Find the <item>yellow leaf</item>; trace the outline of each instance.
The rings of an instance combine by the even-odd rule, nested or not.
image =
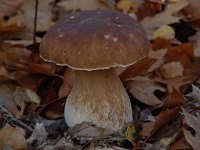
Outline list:
[[[134,146],[135,144],[135,142],[134,142],[136,139],[137,132],[134,126],[135,125],[129,124],[126,131],[126,139],[132,143]]]
[[[164,78],[170,78],[174,77],[183,76],[184,67],[183,66],[180,62],[173,61],[168,63],[167,63],[161,66],[160,69],[161,72]]]
[[[168,40],[174,39],[175,37],[175,31],[172,29],[173,28],[168,25],[164,25],[160,27],[153,32],[153,39],[160,38]]]
[[[128,12],[132,7],[132,2],[129,0],[120,0],[117,4],[117,9],[121,10],[123,13],[128,13]]]

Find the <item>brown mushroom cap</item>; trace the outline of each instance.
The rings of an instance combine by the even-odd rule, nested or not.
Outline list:
[[[74,69],[81,70],[92,70],[107,69],[111,67],[123,66],[127,66],[135,62],[142,57],[146,56],[148,52],[150,45],[146,37],[146,34],[142,26],[135,20],[131,17],[127,15],[117,12],[106,10],[88,10],[74,13],[70,15],[66,16],[57,22],[54,27],[49,30],[42,40],[40,46],[40,53],[41,57],[48,61],[53,62],[60,65],[67,65]]]

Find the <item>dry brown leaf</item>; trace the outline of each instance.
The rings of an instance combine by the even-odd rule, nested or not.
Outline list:
[[[98,0],[64,0],[60,2],[59,1],[58,6],[64,7],[66,11],[73,11],[73,12],[79,9],[82,10],[92,10],[100,8],[100,9],[104,9],[108,8],[107,5],[106,5]]]
[[[167,52],[167,49],[159,49],[161,50],[157,50],[155,51],[153,50],[149,51],[149,58],[158,59],[148,68],[147,73],[148,73],[152,72],[159,68],[165,61],[165,58],[164,57]]]
[[[66,97],[69,93],[73,85],[74,79],[74,75],[73,71],[69,68],[67,68],[64,74],[64,78],[63,82],[60,87],[58,94],[58,97],[61,98]]]
[[[109,147],[104,146],[106,147],[98,146],[93,149],[95,150],[129,150],[121,147],[115,146],[107,146]]]
[[[64,116],[64,106],[66,101],[65,97],[64,99],[55,99],[54,102],[49,103],[47,106],[44,111],[45,116],[49,119],[55,119],[53,120],[57,119],[65,117]]]
[[[143,57],[145,58],[141,59],[135,63],[136,64],[131,65],[123,70],[119,75],[122,82],[126,85],[128,83],[127,80],[135,76],[143,76],[147,74],[148,73],[152,72],[158,68],[159,68],[159,66],[163,64],[165,60],[164,57],[167,51],[166,49],[160,49],[155,51],[151,50],[150,49],[148,57]]]
[[[156,61],[156,60],[154,57],[153,59],[151,58],[145,57],[134,64],[128,67],[119,75],[122,82],[126,85],[127,83],[127,79],[129,79],[135,76],[144,76],[147,72],[147,71],[151,65],[155,63]]]
[[[39,104],[40,102],[40,100],[38,96],[32,91],[28,89],[24,88],[18,87],[14,84],[13,85],[11,84],[1,83],[0,90],[0,96],[1,94],[0,101],[0,105],[2,105],[6,107],[6,108],[14,117],[19,118],[23,115],[25,109],[26,103],[27,102]],[[12,88],[10,87],[8,86],[12,86]]]
[[[151,131],[153,130],[155,122],[143,122],[141,125],[142,130],[141,130],[139,134],[143,137],[145,137],[146,138],[151,136]]]
[[[14,16],[10,17],[8,20],[4,20],[1,16],[0,19],[0,32],[11,32],[19,30],[23,27],[22,18],[18,16]]]
[[[13,45],[9,43],[3,42],[2,41],[1,46],[0,61],[2,66],[2,63],[12,64],[12,65],[18,62],[22,62],[27,61],[27,60],[29,57],[31,53],[31,52],[26,49],[27,48],[21,47],[16,46],[18,45]]]
[[[56,67],[56,64],[52,63],[40,63],[42,64],[35,63],[27,62],[27,69],[31,69],[31,70],[36,72],[39,73],[51,76],[55,76],[53,75],[57,76],[55,74]]]
[[[200,146],[200,141],[199,143],[200,135],[200,120],[196,117],[195,116],[190,114],[187,112],[186,111],[183,107],[182,110],[182,111],[185,117],[185,124],[186,124],[193,129],[195,133],[194,132],[194,136],[191,132],[184,128],[183,130],[185,137],[187,141],[192,147],[195,150],[199,150]]]
[[[181,93],[180,88],[185,85],[192,83],[194,81],[194,77],[190,75],[186,75],[186,76],[177,77],[166,79],[161,78],[163,77],[155,77],[154,80],[160,83],[168,85],[167,86],[167,90],[170,94],[173,90],[173,88],[175,89],[180,93]]]
[[[151,132],[151,136],[157,132],[161,128],[169,122],[173,120],[178,114],[180,110],[180,108],[178,107],[174,109],[172,109],[166,110],[160,113],[157,117],[155,122],[154,127]]]
[[[160,3],[156,3],[151,1],[152,0],[145,0],[145,3],[139,3],[138,7],[137,8],[137,12],[136,10],[137,17],[139,21],[143,20],[145,17],[150,16],[154,16],[154,15],[162,10],[162,7]],[[141,2],[141,1],[142,0],[138,1]]]
[[[169,4],[163,12],[159,13],[152,17],[147,17],[143,19],[141,23],[142,23],[142,24],[145,28],[147,31],[151,31],[158,27],[162,26],[162,25],[174,23],[178,22],[182,17],[179,17],[173,16],[173,12],[174,13],[179,11],[188,5],[190,3],[186,0],[180,0],[176,3]]]
[[[180,139],[175,142],[175,143],[171,145],[170,150],[188,150],[192,149],[190,145],[187,143],[185,138],[183,137],[180,138]]]
[[[58,91],[60,86],[62,82],[63,81],[59,78],[48,78],[47,82],[44,82],[41,86],[37,92],[38,96],[39,94],[41,98],[41,105],[47,105],[55,101],[58,97]]]
[[[8,16],[16,14],[19,9],[24,2],[26,0],[0,0],[0,16],[6,16],[4,15]]]
[[[191,59],[193,59],[195,58],[193,54],[193,44],[191,43],[186,43],[180,44],[176,46],[172,45],[174,44],[170,42],[172,41],[161,39],[162,38],[158,38],[153,42],[152,47],[155,50],[164,49],[162,48],[168,49],[167,51],[166,58],[167,62],[173,61],[175,60],[181,62],[184,66],[185,67],[191,66]]]
[[[36,92],[38,88],[44,81],[47,77],[45,76],[33,74],[24,74],[20,73],[14,80],[22,87],[30,89],[35,92]]]
[[[130,93],[137,99],[143,103],[144,103],[151,106],[161,105],[162,103],[154,94],[154,93],[156,90],[160,90],[160,91],[164,92],[167,90],[158,83],[152,80],[151,80],[147,77],[135,77],[131,79],[130,82],[127,87],[128,88]]]
[[[0,105],[4,106],[11,114],[17,118],[20,116],[20,112],[17,107],[17,105],[14,101],[13,98],[13,94],[15,87],[15,85],[10,83],[7,83],[7,84],[3,82],[0,82],[1,83],[0,86]]]
[[[110,134],[111,132],[111,130],[106,129],[98,127],[95,126],[90,123],[86,122],[83,122],[83,123],[75,125],[69,132],[72,137],[72,138],[76,138],[76,139],[85,141],[93,139],[97,137],[98,137]]]
[[[12,148],[13,149],[18,149],[23,150],[28,149],[27,142],[25,138],[25,131],[23,129],[16,127],[12,127],[11,125],[7,124],[6,125],[6,126],[0,129],[0,148],[2,148],[6,145],[10,145]]]
[[[190,3],[189,4],[187,7],[185,7],[183,11],[185,12],[189,20],[193,21],[198,20],[200,19],[200,8],[199,10],[200,6],[200,1],[198,0],[189,0]]]
[[[185,99],[183,95],[179,93],[176,89],[172,89],[174,90],[170,93],[169,94],[165,101],[164,102],[164,107],[174,106],[178,105],[182,105],[185,104]]]

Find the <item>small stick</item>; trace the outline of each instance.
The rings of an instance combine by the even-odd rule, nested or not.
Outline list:
[[[11,125],[18,126],[24,129],[29,133],[27,134],[31,134],[33,131],[33,129],[32,128],[28,126],[24,123],[19,120],[16,119],[4,106],[0,105],[0,111],[3,115],[5,120]]]
[[[36,33],[37,23],[37,19],[38,5],[38,0],[35,0],[35,10],[34,23],[34,29],[33,42],[34,47],[35,47],[36,41]]]

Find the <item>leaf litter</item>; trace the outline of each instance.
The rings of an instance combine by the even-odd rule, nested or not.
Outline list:
[[[199,53],[199,3],[194,0],[189,1],[185,0],[167,1],[152,1],[148,0],[142,1],[121,0],[117,1],[109,0],[95,0],[91,1],[71,0],[49,0],[39,1],[38,17],[36,33],[36,40],[39,44],[42,37],[56,21],[64,15],[72,12],[98,8],[115,10],[133,16],[139,20],[145,28],[152,46],[149,56],[142,59],[130,66],[119,71],[119,76],[123,83],[130,97],[134,114],[134,121],[126,125],[121,132],[115,133],[111,133],[107,130],[85,122],[72,128],[68,128],[63,118],[64,104],[69,92],[73,86],[74,74],[69,68],[56,66],[55,64],[45,62],[39,57],[38,48],[32,45],[35,1],[31,0],[19,0],[15,1],[11,0],[1,0],[0,7],[0,98],[0,149],[46,149],[120,149],[193,149],[199,149],[199,125],[200,114],[199,110],[200,72],[198,68],[200,64]],[[29,128],[33,129],[30,134]]]

